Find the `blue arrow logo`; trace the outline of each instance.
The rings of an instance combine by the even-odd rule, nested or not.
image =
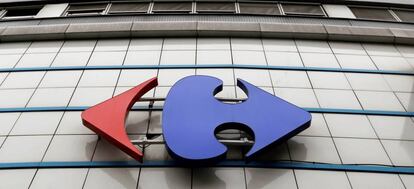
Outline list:
[[[216,160],[224,157],[227,151],[226,146],[219,142],[215,135],[216,131],[225,127],[248,131],[252,133],[255,141],[252,147],[245,156],[248,158],[258,153],[273,144],[285,141],[310,126],[311,118],[310,113],[263,90],[245,81],[238,79],[237,84],[248,96],[247,100],[238,104],[226,104],[217,100],[214,95],[222,90],[222,81],[217,78],[208,76],[189,76],[182,79],[175,84],[169,92],[165,102],[162,119],[163,125],[163,132],[165,141],[170,154],[179,159],[189,161],[203,161]]]

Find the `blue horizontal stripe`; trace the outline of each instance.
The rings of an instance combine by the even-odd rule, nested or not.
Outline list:
[[[405,174],[414,174],[414,167],[404,167],[380,165],[350,165],[336,164],[314,163],[304,162],[276,161],[272,162],[260,161],[245,162],[247,161],[226,160],[213,165],[201,165],[201,167],[240,167],[263,168],[272,168],[295,169],[322,170],[341,171],[364,172],[384,173]],[[135,161],[97,161],[91,162],[87,161],[73,162],[28,162],[6,163],[0,163],[0,169],[24,169],[47,168],[97,168],[120,167],[141,167],[145,168],[156,167],[162,167],[166,168],[173,167],[194,167],[194,165],[185,164],[169,160],[171,161],[145,161],[142,163]]]
[[[209,65],[123,65],[101,66],[70,66],[48,67],[37,67],[15,68],[4,68],[0,69],[0,72],[17,72],[40,71],[52,71],[75,70],[95,70],[118,69],[184,69],[207,68],[216,69],[225,68],[254,69],[284,70],[301,71],[311,71],[334,72],[359,73],[383,74],[402,75],[414,75],[414,72],[409,72],[386,70],[355,69],[339,68],[308,67],[290,66],[272,66],[250,65],[244,65],[222,64],[213,64]]]
[[[348,109],[342,109],[322,108],[302,108],[308,111],[314,113],[325,113],[348,114],[372,115],[395,116],[414,117],[414,112],[393,111],[377,110],[370,110]],[[71,106],[67,107],[61,106],[56,107],[27,107],[5,108],[0,108],[0,113],[17,112],[37,112],[58,111],[81,111],[86,110],[89,106]],[[157,111],[162,111],[163,107],[161,106],[155,106],[150,108],[147,106],[135,106],[131,109],[134,111],[146,111],[150,110]]]

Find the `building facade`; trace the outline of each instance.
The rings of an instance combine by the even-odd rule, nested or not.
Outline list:
[[[182,189],[218,188],[348,189],[410,189],[414,188],[414,50],[414,2],[406,0],[293,1],[174,1],[102,1],[0,0],[0,189],[41,189],[52,188],[85,189],[112,188],[120,189],[173,188]],[[123,92],[153,77],[158,77],[158,86],[144,95],[145,100],[136,102],[126,121],[126,130],[131,140],[162,140],[162,107],[169,90],[179,79],[193,75],[209,75],[223,80],[223,90],[215,96],[227,103],[239,103],[248,96],[236,85],[238,78],[245,80],[264,90],[312,113],[311,127],[284,142],[273,146],[252,160],[245,160],[244,155],[249,149],[248,145],[235,146],[229,145],[226,159],[216,164],[187,165],[175,163],[163,143],[136,145],[145,154],[143,163],[138,162],[84,126],[81,119],[81,111]],[[250,134],[234,129],[217,132],[217,138],[228,140],[255,139]]]

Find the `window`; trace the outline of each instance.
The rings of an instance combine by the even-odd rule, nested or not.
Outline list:
[[[263,3],[239,3],[240,11],[240,13],[245,14],[255,14],[274,15],[280,15],[280,12],[278,8],[277,4]]]
[[[6,8],[3,18],[7,19],[16,18],[31,18],[37,15],[41,8],[42,7],[20,7],[18,8]],[[1,17],[1,12],[0,15]]]
[[[104,13],[105,10],[107,6],[107,4],[73,4],[75,5],[70,5],[69,9],[67,11],[67,15],[89,15],[100,14]]]
[[[5,10],[0,9],[0,18],[5,14]]]
[[[152,11],[155,13],[188,13],[192,12],[192,2],[155,2]]]
[[[359,7],[350,7],[351,10],[358,19],[380,20],[391,21],[396,21],[396,20],[388,10],[384,8],[377,8]]]
[[[414,22],[414,11],[406,10],[393,10],[395,14],[399,17],[402,22]]]
[[[108,14],[114,14],[131,13],[147,13],[149,7],[149,3],[113,3],[110,8],[108,12]]]
[[[282,7],[285,15],[299,15],[318,16],[325,16],[324,12],[321,7],[320,5],[304,4],[282,4]]]
[[[198,2],[196,5],[196,9],[198,13],[235,13],[235,3],[214,2],[213,2]]]

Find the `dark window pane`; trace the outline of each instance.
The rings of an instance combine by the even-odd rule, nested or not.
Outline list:
[[[224,13],[235,13],[235,3],[212,3],[202,2],[198,2],[196,5],[197,12],[204,13],[215,13],[219,12]]]
[[[155,2],[154,5],[153,10],[151,11],[156,12],[191,12],[192,10],[192,3],[190,2],[171,3],[164,3],[158,2],[160,3]]]
[[[387,9],[366,8],[361,7],[350,7],[351,10],[357,18],[362,19],[379,20],[392,21],[396,21],[395,19]]]
[[[22,8],[18,9],[7,9],[7,11],[4,17],[24,17],[33,16],[37,15],[37,14],[40,10],[40,8]]]
[[[239,3],[240,9],[240,13],[247,14],[258,14],[275,15],[280,15],[280,12],[276,4],[268,4],[248,3]]]
[[[414,22],[414,11],[402,10],[394,10],[394,13],[402,20],[400,21],[407,22]]]
[[[68,12],[77,12],[94,11],[102,11],[106,9],[107,5],[108,4],[85,4],[83,5],[70,5]]]
[[[283,9],[285,14],[288,15],[305,15],[320,16],[324,16],[324,13],[322,9],[319,5],[309,5],[291,4],[282,4]]]
[[[110,14],[125,13],[145,13],[148,11],[149,3],[116,3],[112,4],[108,13]]]

